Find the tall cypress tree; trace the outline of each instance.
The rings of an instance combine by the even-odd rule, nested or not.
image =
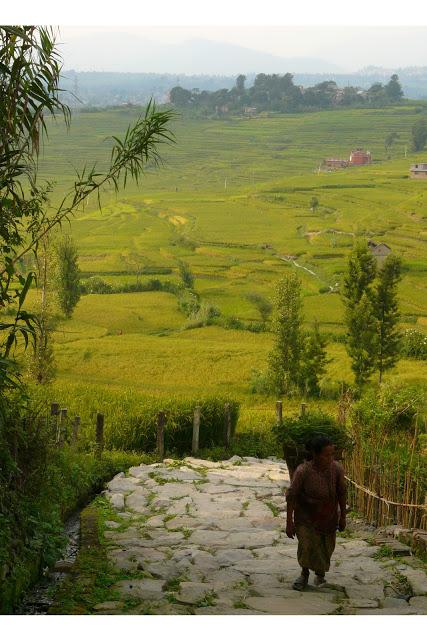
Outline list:
[[[368,381],[376,367],[376,358],[378,341],[377,328],[377,324],[372,297],[369,292],[364,292],[360,300],[347,316],[348,335],[347,342],[347,350],[352,362],[351,367],[354,373],[356,386],[360,387]]]
[[[373,301],[374,297],[373,284],[377,270],[376,260],[366,243],[358,243],[350,255],[343,283],[342,297],[345,309],[345,320],[347,327],[347,336],[346,345],[347,351],[352,361],[352,370],[354,371],[356,384],[360,386],[369,379],[375,367],[377,337],[376,332],[376,321]]]
[[[320,386],[319,384],[321,376],[325,373],[327,365],[330,361],[327,356],[326,345],[327,347],[327,341],[325,337],[321,335],[318,322],[314,322],[313,332],[306,335],[304,340],[300,374],[300,385],[307,395],[319,395],[320,391]]]
[[[398,329],[399,315],[397,292],[398,284],[401,278],[401,259],[393,255],[388,255],[379,272],[375,289],[374,306],[374,310],[377,321],[378,342],[377,347],[377,368],[379,372],[379,380],[381,383],[384,371],[393,367],[396,363],[399,357],[400,345],[400,333]]]
[[[277,394],[287,393],[294,387],[298,386],[300,378],[300,368],[303,337],[301,332],[302,318],[301,281],[294,272],[280,280],[277,286],[275,298],[275,312],[272,326],[275,337],[275,343],[269,358],[269,372]]]
[[[70,318],[74,309],[80,298],[80,271],[78,265],[78,255],[76,246],[71,236],[65,235],[59,242],[57,246],[57,275],[58,299],[60,307],[66,317]]]

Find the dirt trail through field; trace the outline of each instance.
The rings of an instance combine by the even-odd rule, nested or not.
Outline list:
[[[99,614],[153,614],[240,615],[294,614],[354,614],[358,615],[427,614],[427,578],[423,569],[411,567],[400,559],[379,560],[374,557],[379,548],[358,537],[338,537],[327,584],[316,588],[310,583],[304,592],[293,591],[292,582],[299,573],[296,557],[297,543],[284,534],[286,511],[284,492],[290,481],[286,464],[278,459],[235,458],[217,463],[192,458],[130,468],[127,475],[119,474],[108,485],[106,494],[117,512],[119,522],[107,522],[108,555],[116,567],[139,577],[120,581],[113,588],[122,598],[95,605]]]

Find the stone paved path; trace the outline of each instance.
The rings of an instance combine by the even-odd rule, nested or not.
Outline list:
[[[217,463],[192,458],[130,468],[127,475],[119,474],[109,483],[106,493],[117,513],[117,521],[106,522],[109,558],[118,568],[142,577],[119,582],[115,587],[123,596],[123,600],[99,604],[96,608],[99,613],[119,613],[131,596],[134,608],[127,613],[222,615],[315,614],[409,615],[427,613],[427,579],[424,570],[403,564],[399,559],[376,560],[373,556],[379,549],[358,538],[338,537],[327,584],[316,588],[310,584],[304,592],[292,591],[291,584],[300,571],[296,559],[297,543],[284,535],[286,510],[284,492],[290,481],[285,462],[273,458],[264,460],[234,457],[229,460]],[[409,586],[414,596],[407,600],[397,596],[396,584]]]

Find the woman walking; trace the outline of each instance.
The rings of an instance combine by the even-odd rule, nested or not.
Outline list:
[[[343,531],[346,526],[346,483],[342,465],[334,460],[334,444],[325,436],[317,436],[312,441],[310,447],[313,459],[298,466],[292,478],[291,485],[286,493],[287,505],[287,520],[286,533],[289,538],[298,537],[298,562],[302,569],[301,574],[294,582],[293,589],[302,590],[308,583],[310,570],[315,572],[314,585],[320,585],[325,582],[325,573],[330,569],[330,560],[335,547],[337,529]]]

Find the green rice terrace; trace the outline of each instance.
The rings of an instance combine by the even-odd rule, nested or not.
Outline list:
[[[229,392],[243,402],[240,422],[248,424],[274,409],[271,401],[250,393],[254,370],[263,371],[272,342],[272,333],[245,330],[262,319],[248,294],[272,296],[276,282],[285,273],[296,268],[303,282],[304,313],[307,326],[317,319],[321,330],[329,335],[330,364],[322,384],[324,401],[336,381],[352,381],[349,361],[339,337],[344,332],[342,304],[337,290],[347,257],[357,236],[388,244],[403,260],[404,275],[399,289],[403,327],[427,330],[426,253],[427,181],[409,179],[410,163],[426,160],[423,154],[407,153],[411,128],[422,107],[401,106],[379,110],[369,109],[209,120],[176,118],[172,124],[177,144],[159,148],[164,162],[161,168],[149,167],[139,186],[131,184],[117,197],[104,191],[102,211],[93,199],[72,222],[71,231],[78,245],[83,280],[99,277],[114,288],[154,279],[163,283],[179,283],[178,260],[187,261],[194,276],[194,288],[203,301],[216,307],[222,321],[210,326],[191,326],[172,290],[84,295],[70,320],[61,322],[55,334],[58,394],[72,396],[77,385],[94,385],[158,396],[191,396]],[[53,122],[41,167],[43,175],[56,182],[54,196],[60,196],[73,179],[73,168],[109,155],[109,136],[120,135],[139,112],[133,107],[95,113],[74,113],[70,132]],[[372,151],[373,164],[327,172],[318,169],[326,157],[346,158],[357,146]],[[402,360],[390,375],[411,383],[426,380],[426,365],[423,361]],[[400,135],[391,150],[385,151],[384,140],[392,131]],[[314,196],[319,204],[314,210],[309,204]]]

